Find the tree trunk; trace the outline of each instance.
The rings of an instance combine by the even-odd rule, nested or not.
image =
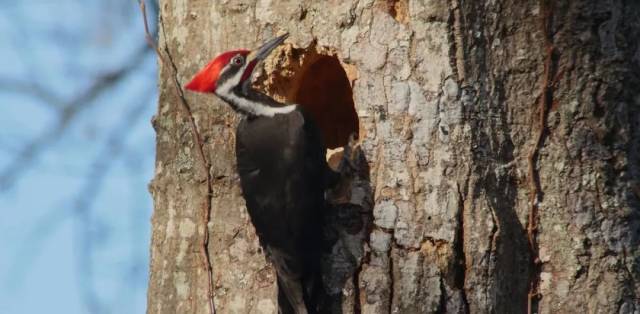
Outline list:
[[[265,65],[265,72],[255,84],[278,98],[302,102],[326,95],[336,125],[342,125],[340,106],[350,104],[351,91],[359,121],[359,143],[368,165],[373,204],[373,224],[359,226],[367,241],[364,246],[350,251],[356,267],[346,269],[341,309],[346,313],[525,313],[638,313],[640,309],[640,40],[640,2],[632,0],[578,1],[425,1],[421,0],[285,1],[257,0],[204,1],[162,0],[160,43],[176,64],[178,81],[184,82],[217,53],[234,48],[253,48],[279,32],[290,31],[289,44]],[[245,209],[235,169],[234,131],[238,118],[225,104],[211,96],[185,93],[202,140],[198,144],[177,91],[171,83],[172,69],[161,63],[159,109],[153,124],[157,132],[156,174],[150,186],[154,204],[148,313],[209,313],[209,283],[201,245],[207,232],[215,309],[220,313],[276,313],[275,273],[265,260]],[[320,93],[308,80],[321,72],[330,79],[346,76],[348,83]],[[339,60],[338,68],[312,66],[320,60]],[[201,144],[208,167],[198,156]],[[356,204],[367,208],[365,194]],[[202,213],[210,207],[210,222]]]

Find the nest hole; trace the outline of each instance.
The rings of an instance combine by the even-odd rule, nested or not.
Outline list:
[[[289,103],[295,103],[303,107],[310,114],[321,131],[325,146],[329,149],[335,149],[347,145],[352,134],[357,138],[359,134],[359,122],[354,103],[351,82],[343,66],[335,54],[320,51],[313,45],[308,48],[294,48],[288,45],[281,50],[273,63],[265,66],[268,75],[258,78],[260,84],[270,94],[275,95]]]
[[[330,149],[341,147],[347,144],[351,134],[358,135],[358,118],[354,106],[352,89],[345,71],[336,57],[328,56],[321,56],[305,68],[302,73],[294,92],[293,102],[301,105],[312,114],[318,126],[322,130],[325,146]]]

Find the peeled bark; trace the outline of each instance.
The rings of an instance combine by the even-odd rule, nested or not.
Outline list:
[[[178,80],[184,82],[220,51],[244,47],[252,48],[281,31],[291,32],[288,44],[266,63],[264,75],[259,76],[255,85],[281,99],[305,102],[319,97],[307,78],[320,71],[312,66],[319,60],[337,60],[344,71],[328,70],[323,74],[348,83],[350,88],[329,98],[335,123],[348,131],[351,119],[340,113],[351,91],[359,122],[359,144],[368,168],[350,189],[346,204],[357,205],[364,224],[355,224],[366,240],[363,248],[358,237],[341,233],[346,259],[348,267],[341,308],[344,313],[524,313],[632,313],[640,311],[640,88],[640,4],[636,1],[492,1],[285,1],[255,0],[205,1],[163,0],[161,4],[160,45],[176,64]],[[213,276],[214,303],[219,313],[276,313],[275,273],[264,258],[244,206],[234,165],[234,131],[238,118],[225,104],[211,96],[185,93],[202,140],[195,141],[178,93],[170,81],[172,69],[161,63],[159,109],[153,123],[157,133],[156,175],[149,187],[154,199],[153,231],[148,306],[148,313],[208,313],[208,281],[200,247],[205,231],[210,235],[208,250]],[[211,191],[211,221],[204,220],[209,183]],[[206,168],[197,155],[200,143],[210,166]]]

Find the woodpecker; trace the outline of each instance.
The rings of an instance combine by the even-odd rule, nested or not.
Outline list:
[[[250,217],[265,253],[274,266],[277,276],[279,313],[319,313],[324,292],[320,270],[323,214],[325,207],[324,193],[328,185],[336,177],[327,164],[322,136],[312,117],[302,107],[295,104],[283,104],[251,87],[251,77],[258,64],[286,39],[288,33],[268,41],[255,51],[237,50],[225,52],[217,56],[198,72],[186,86],[187,90],[214,94],[225,102],[242,117],[236,129],[236,160],[242,191]]]

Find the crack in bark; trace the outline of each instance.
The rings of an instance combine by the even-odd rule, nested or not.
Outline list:
[[[395,287],[394,284],[395,278],[394,280],[393,265],[393,259],[392,257],[393,247],[390,247],[389,250],[388,254],[389,272],[389,278],[390,282],[389,289],[389,299],[388,312],[389,314],[393,313],[393,304],[394,292]]]
[[[436,313],[447,313],[447,297],[444,279],[441,275],[440,278],[439,283],[440,293],[441,293],[438,307],[436,311]]]
[[[543,197],[537,163],[540,151],[544,144],[544,140],[548,131],[547,118],[553,102],[553,96],[555,84],[558,79],[556,76],[557,68],[557,56],[553,41],[552,20],[553,16],[550,0],[540,0],[539,4],[542,14],[542,28],[544,40],[544,48],[545,57],[543,77],[541,88],[541,93],[538,100],[538,132],[536,136],[535,143],[528,155],[528,179],[530,194],[530,206],[527,227],[527,234],[531,258],[529,285],[529,291],[527,297],[527,313],[531,314],[538,311],[539,301],[541,297],[539,289],[540,281],[541,263],[539,257],[539,249],[537,241],[537,225],[538,219],[539,203]]]
[[[492,267],[491,263],[491,259],[492,255],[497,250],[496,245],[497,247],[497,240],[500,233],[500,224],[494,209],[489,203],[488,205],[491,216],[493,226],[490,232],[489,238],[490,246],[486,253],[487,262],[488,266],[486,267],[485,276],[487,278],[491,278]],[[488,288],[485,294],[486,299],[484,303],[489,304],[489,300],[490,298]],[[495,267],[495,265],[492,266]]]
[[[456,240],[454,247],[456,254],[456,261],[455,286],[461,291],[462,301],[465,307],[465,312],[469,313],[469,306],[465,289],[466,275],[467,270],[466,263],[466,257],[464,245],[464,197],[458,185],[457,184],[458,199],[459,203],[458,222],[459,222],[457,230]],[[468,176],[467,181],[468,183]]]
[[[210,171],[210,163],[206,157],[204,150],[204,143],[197,126],[190,106],[186,100],[183,89],[178,79],[178,72],[177,67],[173,59],[166,41],[166,35],[163,17],[161,13],[159,15],[159,24],[162,31],[165,36],[165,41],[164,50],[166,59],[151,35],[149,29],[144,0],[139,0],[139,4],[143,17],[145,33],[145,37],[150,46],[154,48],[158,56],[164,65],[169,66],[171,70],[171,80],[175,88],[182,107],[185,113],[188,118],[194,143],[197,145],[197,151],[206,175],[206,183],[207,191],[205,195],[204,205],[202,208],[202,218],[203,236],[200,243],[200,252],[202,259],[202,267],[206,270],[208,282],[207,291],[207,298],[209,305],[209,314],[216,314],[213,291],[213,280],[212,267],[209,255],[209,235],[208,226],[211,219],[211,195],[213,194],[211,182],[212,178]]]
[[[362,312],[361,306],[360,302],[361,294],[359,283],[360,274],[362,271],[363,266],[365,262],[364,259],[360,264],[359,266],[354,273],[353,277],[354,291],[354,304],[353,308],[354,314],[361,314]],[[366,256],[368,256],[368,252]]]
[[[371,236],[374,226],[373,221],[372,212],[368,215],[371,215],[370,220],[367,227],[366,233],[365,244],[370,248],[366,251],[353,275],[354,293],[354,314],[362,314],[362,306],[360,302],[361,297],[360,280],[360,275],[362,271],[365,264],[369,264],[371,257],[371,251],[370,246]]]
[[[622,266],[621,266],[623,270],[626,274],[627,276],[627,280],[626,278],[627,283],[630,283],[631,287],[637,287],[638,285],[633,275],[634,273],[632,269],[629,269],[628,263],[627,258],[628,260],[628,256],[627,249],[623,247],[622,252],[623,256],[622,261]],[[634,299],[638,300],[638,292],[635,291],[635,289],[631,289],[628,293],[631,298]],[[623,297],[620,301],[620,306],[621,308],[624,304],[624,299]],[[621,313],[620,309],[617,313]]]

